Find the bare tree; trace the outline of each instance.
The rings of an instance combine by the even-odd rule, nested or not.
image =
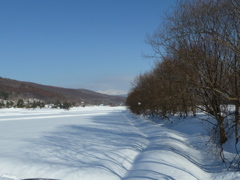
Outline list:
[[[186,90],[187,94],[195,98],[190,98],[194,105],[214,117],[216,121],[216,130],[214,133],[218,135],[218,141],[221,148],[227,140],[227,134],[228,128],[234,127],[235,131],[236,145],[240,137],[238,133],[239,129],[240,85],[240,24],[239,1],[235,0],[221,0],[217,1],[211,0],[184,0],[179,2],[177,6],[172,13],[168,15],[164,24],[152,35],[147,37],[147,41],[153,49],[154,54],[150,57],[161,60],[165,57],[170,56],[178,68],[183,73],[178,76],[182,78],[174,78],[175,81],[185,79],[180,83]],[[226,111],[226,106],[222,105],[232,103],[236,106],[233,115],[233,126],[229,127],[228,122],[229,115]],[[185,98],[181,103],[184,108]],[[189,69],[193,69],[196,73],[192,73]],[[221,158],[224,160],[222,153]]]

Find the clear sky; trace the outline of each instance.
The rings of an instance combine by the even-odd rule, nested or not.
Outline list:
[[[146,34],[150,34],[161,24],[161,18],[169,8],[174,5],[175,0],[0,0],[0,74],[1,77],[38,83],[48,85],[71,88],[83,88],[98,91],[103,91],[122,94],[127,93],[131,87],[131,83],[136,76],[151,69],[153,63],[148,59],[143,58],[141,54],[150,52],[150,48],[144,41],[146,38]]]

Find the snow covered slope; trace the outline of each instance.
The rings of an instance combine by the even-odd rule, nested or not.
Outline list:
[[[208,136],[197,119],[189,119],[185,121],[180,120],[173,124],[166,122],[159,124],[153,123],[146,119],[134,116],[123,107],[86,107],[84,108],[74,108],[69,111],[54,109],[38,109],[34,110],[18,109],[0,109],[0,180],[16,180],[30,178],[47,178],[67,180],[111,180],[164,179],[240,179],[239,173],[226,171],[221,162],[214,157],[212,153],[204,143],[208,140]]]

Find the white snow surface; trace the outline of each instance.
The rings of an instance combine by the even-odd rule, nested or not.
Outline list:
[[[78,107],[68,111],[57,109],[36,109],[32,110],[24,109],[0,109],[0,180],[17,180],[31,178],[47,178],[65,180],[151,180],[167,179],[169,180],[180,179],[188,180],[235,179],[240,179],[240,173],[232,171],[227,171],[219,159],[214,156],[212,151],[205,144],[209,138],[205,129],[197,118],[189,118],[185,120],[177,120],[172,123],[166,121],[156,124],[146,118],[136,116],[132,114],[124,107]]]

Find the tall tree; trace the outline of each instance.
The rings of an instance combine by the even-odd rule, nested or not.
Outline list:
[[[167,80],[180,81],[187,93],[191,95],[190,102],[216,119],[216,133],[218,136],[218,141],[221,148],[227,140],[227,126],[229,117],[224,104],[231,103],[235,105],[232,122],[235,128],[236,145],[238,144],[239,136],[239,124],[240,118],[239,114],[240,100],[240,21],[239,0],[183,0],[178,2],[177,7],[173,9],[172,13],[168,14],[165,23],[159,27],[155,33],[147,37],[147,42],[152,48],[154,53],[151,57],[160,60],[170,57],[175,65],[175,67],[180,73],[178,78],[173,76]],[[184,103],[188,99],[184,98],[182,102],[179,101],[183,108],[186,109]],[[196,73],[192,73],[191,69]],[[159,76],[166,76],[162,74]],[[165,94],[169,97],[169,94]]]

